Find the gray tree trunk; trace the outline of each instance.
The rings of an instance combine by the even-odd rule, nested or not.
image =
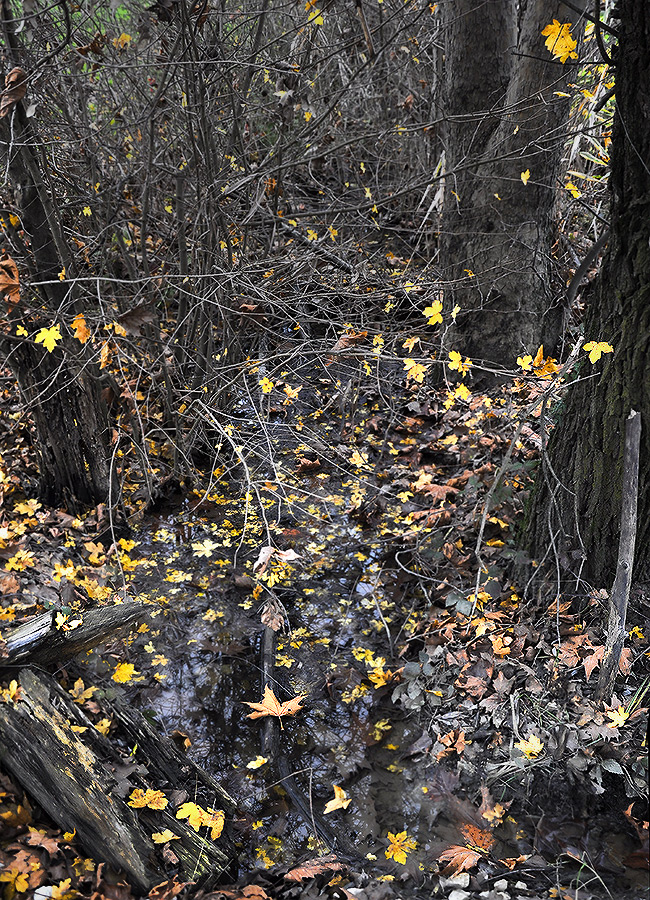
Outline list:
[[[570,101],[564,95],[569,68],[553,58],[544,45],[543,28],[555,18],[562,22],[576,20],[558,0],[527,0],[518,24],[515,0],[491,0],[481,3],[463,0],[448,5],[446,106],[449,118],[446,152],[447,172],[441,239],[441,268],[451,285],[450,298],[461,310],[450,335],[450,346],[475,359],[515,367],[518,354],[535,351],[544,342],[546,352],[553,352],[562,332],[563,306],[551,289],[552,211]],[[529,183],[523,184],[521,174],[530,171]]]

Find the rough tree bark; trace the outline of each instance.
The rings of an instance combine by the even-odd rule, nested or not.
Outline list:
[[[49,505],[63,505],[73,511],[108,501],[110,482],[110,435],[106,411],[93,370],[95,366],[86,358],[82,347],[68,338],[51,353],[29,340],[19,341],[12,335],[0,335],[0,350],[15,376],[27,409],[33,417],[36,433],[35,447],[39,460],[41,498]],[[32,272],[35,302],[21,303],[19,307],[9,304],[9,321],[22,325],[23,305],[31,307],[31,313],[40,307],[41,325],[51,326],[67,310],[74,310],[73,287],[60,281],[59,274],[71,257],[65,243],[54,208],[56,200],[47,188],[37,139],[20,100],[0,118],[0,160],[13,190],[13,197],[26,238],[26,259]],[[7,3],[2,2],[2,23],[8,55],[15,66],[19,53]]]
[[[551,290],[552,210],[569,106],[565,93],[568,68],[552,58],[545,46],[541,30],[555,18],[562,22],[576,20],[558,0],[532,0],[520,5],[520,22],[514,0],[461,0],[445,5],[447,21],[446,86],[446,168],[448,172],[441,235],[441,268],[451,285],[450,300],[461,308],[450,336],[450,345],[473,358],[513,366],[518,355],[535,351],[543,342],[548,353],[553,351],[562,331],[563,307]],[[531,175],[526,185],[520,175],[527,169]]]
[[[547,478],[540,472],[531,510],[527,539],[534,556],[541,559],[551,544],[551,535],[566,569],[576,571],[584,563],[583,574],[599,586],[610,588],[616,568],[622,489],[622,460],[626,419],[632,408],[642,415],[635,577],[637,584],[650,582],[650,380],[647,373],[650,350],[650,82],[650,6],[633,0],[621,0],[617,8],[620,18],[618,51],[615,56],[617,109],[613,128],[611,177],[612,221],[609,248],[585,318],[585,340],[609,341],[615,350],[600,363],[596,378],[589,378],[593,369],[587,361],[579,374],[587,377],[569,388],[558,423],[548,445]]]

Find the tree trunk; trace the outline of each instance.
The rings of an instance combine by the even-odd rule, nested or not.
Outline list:
[[[518,354],[535,352],[541,343],[552,353],[562,331],[563,304],[551,292],[552,207],[563,146],[563,132],[569,113],[569,99],[558,95],[566,91],[567,68],[551,57],[541,32],[554,18],[567,22],[566,8],[557,1],[529,0],[524,6],[517,36],[515,0],[493,0],[481,4],[467,0],[448,5],[449,15],[459,16],[447,31],[447,109],[450,117],[447,139],[445,202],[441,239],[441,267],[451,285],[450,298],[461,310],[450,335],[450,345],[473,358],[513,367]],[[528,172],[530,178],[525,185],[521,174]]]
[[[33,417],[36,430],[35,448],[39,459],[41,499],[49,505],[63,505],[74,511],[108,501],[110,481],[110,437],[105,407],[92,371],[96,367],[87,359],[80,344],[78,352],[67,339],[50,354],[32,341],[17,343],[14,336],[4,339],[0,335],[0,349],[16,378],[27,409]],[[14,188],[14,197],[21,214],[22,227],[29,241],[30,264],[38,290],[43,324],[48,326],[66,314],[72,319],[74,313],[73,284],[60,282],[59,276],[68,255],[53,209],[55,199],[47,192],[39,162],[36,140],[20,101],[0,121],[0,158]],[[17,307],[10,304],[11,324],[23,324],[23,303]]]
[[[650,351],[650,107],[650,7],[635,0],[621,0],[616,83],[617,110],[613,129],[611,178],[612,222],[609,248],[585,320],[585,340],[608,341],[615,350],[596,365],[600,370],[594,379],[590,362],[584,361],[578,374],[586,378],[569,388],[559,421],[548,445],[549,466],[544,466],[538,478],[527,531],[527,542],[534,555],[541,559],[552,542],[557,548],[565,570],[578,574],[580,570],[597,585],[610,588],[616,568],[622,489],[622,463],[625,423],[631,409],[641,412],[642,422],[635,574],[637,582],[650,582],[650,387],[647,368]]]

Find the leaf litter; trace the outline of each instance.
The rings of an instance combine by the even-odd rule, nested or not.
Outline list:
[[[493,483],[516,427],[517,408],[508,394],[449,401],[444,392],[408,390],[398,422],[390,423],[370,401],[343,439],[335,440],[339,423],[321,419],[318,433],[331,436],[337,451],[326,455],[307,438],[288,445],[279,427],[278,468],[258,480],[259,492],[237,495],[221,472],[211,491],[187,489],[185,499],[136,524],[130,539],[113,544],[99,538],[102,510],[81,520],[21,502],[14,505],[6,525],[2,615],[5,623],[17,624],[43,608],[58,608],[61,628],[73,627],[89,604],[123,602],[115,578],[123,573],[129,591],[152,607],[149,623],[127,639],[113,642],[63,671],[62,683],[100,728],[112,728],[101,707],[101,693],[108,680],[122,684],[133,702],[151,707],[164,730],[176,730],[188,752],[223,780],[234,795],[256,801],[259,826],[247,828],[248,851],[259,867],[278,867],[315,845],[310,826],[267,782],[266,765],[249,767],[259,757],[259,735],[244,719],[290,716],[282,737],[288,759],[310,801],[339,819],[386,890],[394,877],[411,879],[413,894],[469,873],[477,896],[499,877],[518,896],[554,896],[546,872],[559,859],[632,880],[648,836],[637,798],[643,794],[644,657],[649,643],[639,622],[622,665],[639,673],[607,707],[594,700],[590,678],[602,661],[601,593],[566,598],[547,607],[526,601],[509,574],[519,552],[512,536],[530,485],[537,448],[536,433],[522,428],[511,466],[497,486]],[[74,840],[46,827],[39,845],[30,812],[15,785],[6,781],[0,812],[13,837],[2,849],[8,893],[66,874],[48,859],[75,852]],[[278,632],[273,685],[258,704],[260,663],[254,647],[262,624]],[[186,800],[175,804],[176,815],[218,837],[224,815]],[[614,781],[629,797],[620,815],[597,810]],[[101,884],[101,867],[75,868],[76,891],[87,892]],[[155,785],[134,795],[133,802],[155,809],[168,800]],[[484,518],[479,569],[474,549],[483,505],[493,489],[492,505]],[[2,702],[20,702],[20,685],[2,684]],[[586,808],[601,816],[601,825],[589,828]],[[308,878],[319,874],[315,863],[302,866]],[[450,360],[464,376],[469,361]],[[66,894],[64,877],[53,888]]]

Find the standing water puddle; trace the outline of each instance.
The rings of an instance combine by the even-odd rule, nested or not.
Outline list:
[[[309,496],[293,495],[281,505],[281,522],[276,522],[278,503],[271,489],[261,506],[225,495],[183,504],[136,530],[130,556],[141,561],[132,573],[128,592],[155,605],[151,629],[136,637],[130,648],[137,669],[147,676],[138,689],[137,704],[154,715],[162,731],[187,744],[188,755],[218,778],[237,800],[249,799],[255,820],[252,852],[263,865],[292,860],[318,846],[313,825],[274,785],[279,779],[261,759],[261,722],[249,719],[247,703],[261,700],[261,607],[272,592],[284,611],[284,626],[278,633],[273,686],[281,702],[301,693],[304,707],[294,718],[283,717],[280,748],[313,816],[339,832],[345,831],[361,857],[371,853],[385,862],[386,834],[406,831],[418,846],[409,856],[409,867],[428,867],[429,826],[435,811],[426,786],[431,777],[420,760],[430,744],[416,720],[390,701],[402,664],[396,654],[417,621],[413,597],[405,597],[393,572],[389,578],[381,569],[386,550],[381,537],[354,524],[344,512],[345,483],[340,494],[327,494],[310,478]],[[324,805],[334,798],[334,785],[344,788],[349,805],[324,817]],[[261,548],[271,544],[280,551],[254,570]]]

